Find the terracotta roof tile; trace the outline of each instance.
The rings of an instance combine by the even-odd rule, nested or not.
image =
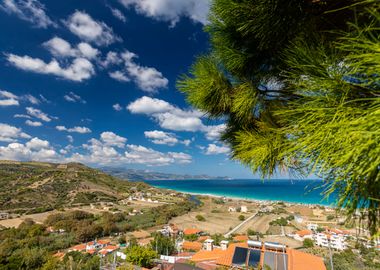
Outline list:
[[[201,230],[194,228],[188,228],[184,229],[183,233],[186,235],[191,235],[201,233]]]
[[[307,235],[311,235],[314,233],[310,230],[301,230],[294,233],[298,235],[301,237],[303,237]]]
[[[194,256],[190,259],[195,262],[208,261],[215,261],[222,257],[226,255],[227,250],[215,249],[211,251],[203,250],[202,250],[193,255]]]
[[[183,242],[182,248],[185,250],[191,250],[198,251],[202,249],[202,243],[196,242],[190,242],[187,241]]]
[[[289,256],[288,262],[288,266],[289,270],[303,270],[307,269],[320,270],[326,270],[325,263],[324,265],[323,259],[317,256],[302,252],[292,249],[287,249],[287,252]]]

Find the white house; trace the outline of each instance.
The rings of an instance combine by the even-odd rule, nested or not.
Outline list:
[[[303,217],[299,215],[295,215],[294,217],[296,222],[298,223],[302,223],[303,221]]]
[[[228,212],[236,212],[237,211],[235,207],[230,206],[228,209]]]
[[[241,207],[241,212],[243,213],[247,213],[248,211],[248,210],[247,206],[243,205]]]
[[[311,223],[307,225],[307,229],[309,230],[316,231],[318,228],[318,224],[313,224]]]
[[[339,234],[340,235],[335,234],[319,233],[313,235],[313,239],[314,239],[316,245],[324,247],[329,247],[336,250],[345,250],[347,247],[346,240],[344,236],[345,235]]]

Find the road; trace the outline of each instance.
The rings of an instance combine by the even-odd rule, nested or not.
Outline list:
[[[251,220],[255,217],[256,217],[257,213],[255,213],[255,214],[249,217],[235,227],[224,235],[225,238],[227,238],[232,234],[242,227],[245,224]]]

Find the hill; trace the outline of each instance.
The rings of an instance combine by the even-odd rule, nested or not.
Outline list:
[[[143,170],[128,169],[116,168],[102,168],[102,171],[121,179],[127,179],[133,181],[157,180],[190,180],[188,179],[195,180],[228,180],[232,178],[226,177],[218,177],[206,175],[201,175],[175,174],[158,172],[154,172]]]
[[[106,201],[116,201],[128,195],[133,190],[143,190],[148,188],[149,186],[143,183],[133,183],[123,180],[118,179],[103,172],[78,163],[58,164],[34,162],[24,162],[0,161],[0,210],[9,212],[20,213],[30,213],[43,212],[48,210],[81,204],[88,204],[93,202]]]

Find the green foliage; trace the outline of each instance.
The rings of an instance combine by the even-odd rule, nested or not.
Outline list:
[[[186,94],[187,100],[194,106],[212,117],[225,120],[227,127],[221,139],[232,148],[232,158],[240,161],[254,172],[259,172],[266,178],[284,169],[301,176],[315,174],[325,179],[325,196],[335,192],[339,195],[337,206],[347,209],[348,216],[353,215],[357,209],[361,209],[371,234],[378,232],[380,213],[380,97],[380,11],[380,2],[371,0],[318,1],[213,0],[209,24],[205,29],[210,35],[212,48],[210,53],[199,58],[190,70],[190,74],[182,77],[178,83],[179,90]]]
[[[333,254],[333,264],[335,270],[362,270],[360,269],[368,270],[372,270],[379,269],[380,265],[379,260],[380,259],[379,255],[375,250],[371,250],[366,254],[361,253],[359,254],[354,253],[351,249],[347,250]],[[328,270],[331,270],[331,266],[328,264],[329,260],[330,259],[326,258],[326,265]]]
[[[126,261],[129,262],[134,265],[138,265],[139,266],[148,268],[152,266],[153,260],[157,258],[159,256],[158,255],[155,251],[150,248],[143,247],[139,246],[134,246],[132,247],[127,249],[125,253],[126,253]]]
[[[241,221],[244,221],[245,220],[245,216],[243,215],[239,215],[238,219]]]
[[[156,251],[158,254],[167,255],[171,255],[175,250],[175,244],[172,238],[164,236],[160,233],[155,233],[153,241],[151,241],[150,245],[152,249]]]
[[[314,243],[312,239],[304,239],[303,242],[303,247],[306,248],[310,248],[314,246]]]
[[[205,217],[199,214],[197,216],[196,214],[196,219],[199,221],[203,222],[206,221]]]
[[[333,220],[335,217],[334,215],[327,215],[326,220],[329,221]]]
[[[184,239],[188,241],[194,241],[198,240],[199,236],[196,234],[193,234],[189,235],[184,235]]]
[[[269,224],[275,226],[287,226],[288,224],[288,220],[285,218],[281,217],[277,219],[270,222]]]
[[[265,237],[264,236],[262,233],[255,231],[251,229],[248,229],[247,232],[248,235],[251,236],[259,236],[261,238]]]

